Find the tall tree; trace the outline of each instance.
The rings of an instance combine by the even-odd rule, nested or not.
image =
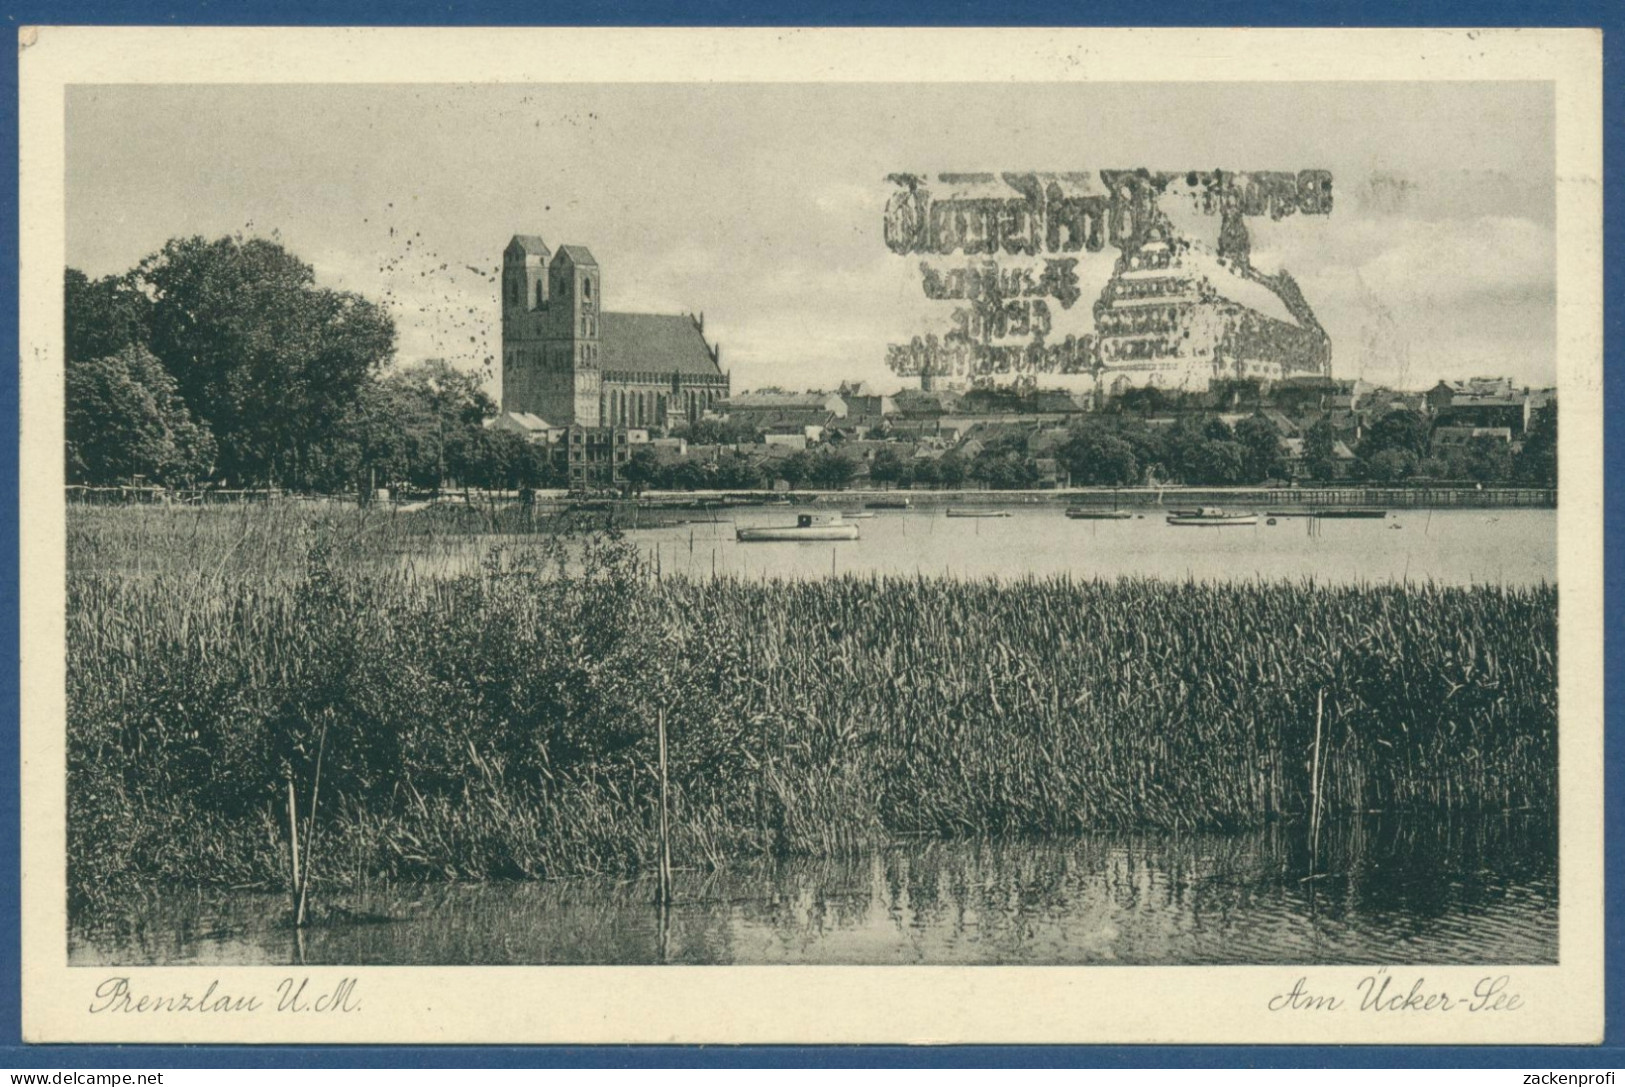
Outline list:
[[[315,286],[313,269],[275,242],[263,239],[173,239],[137,267],[133,277],[151,299],[150,336],[151,349],[176,378],[183,398],[198,417],[208,422],[219,444],[219,471],[234,479],[306,484],[312,447],[355,406],[362,389],[392,356],[396,331],[385,309],[355,294]]]
[[[1205,471],[1208,447],[1212,442],[1195,419],[1188,417],[1183,417],[1167,430],[1164,440],[1163,464],[1172,479],[1188,483],[1206,482],[1202,478]]]
[[[480,429],[463,455],[466,459],[458,467],[459,480],[463,485],[490,489],[519,490],[562,485],[562,473],[553,463],[550,448],[544,443],[535,442],[513,431],[492,427]]]
[[[1282,474],[1282,457],[1280,445],[1280,436],[1274,424],[1262,415],[1256,414],[1239,420],[1234,428],[1235,441],[1244,449],[1244,481],[1255,483],[1278,477]]]
[[[746,454],[736,452],[723,458],[718,464],[717,485],[723,487],[742,490],[758,488],[764,484],[763,469],[759,463]]]
[[[1510,480],[1514,474],[1514,456],[1508,442],[1494,436],[1483,435],[1472,438],[1467,446],[1469,475],[1477,482],[1502,482]]]
[[[78,269],[68,268],[65,273],[64,324],[66,356],[69,362],[82,362],[114,356],[131,346],[148,346],[151,304],[130,275],[109,276],[92,282]]]
[[[1246,470],[1246,448],[1236,441],[1209,440],[1204,446],[1200,469],[1187,482],[1211,485],[1232,485],[1245,482]]]
[[[449,475],[458,476],[466,467],[469,450],[485,450],[480,436],[486,419],[496,413],[496,405],[482,387],[480,376],[455,369],[440,359],[424,361],[387,375],[376,383],[390,403],[396,425],[402,429],[407,458],[406,477],[419,488],[438,488]]]
[[[1100,424],[1091,420],[1076,427],[1057,451],[1057,458],[1067,469],[1074,484],[1119,486],[1133,483],[1139,478],[1140,465],[1133,446]]]
[[[1417,472],[1421,459],[1407,448],[1396,446],[1384,447],[1368,458],[1363,458],[1367,477],[1378,482],[1395,482],[1408,478]]]
[[[660,475],[662,467],[656,454],[651,448],[645,445],[640,447],[631,454],[623,470],[623,477],[635,492],[640,492],[653,484]]]
[[[798,487],[810,477],[812,469],[812,458],[807,452],[799,450],[777,462],[776,471],[778,478],[782,478],[793,489]]]
[[[1336,447],[1336,433],[1329,420],[1323,417],[1315,422],[1305,434],[1304,445],[1305,467],[1311,479],[1322,481],[1333,480],[1337,474]]]
[[[496,414],[497,406],[489,394],[484,391],[482,378],[478,374],[457,369],[441,359],[430,359],[406,367],[384,379],[413,391],[445,426],[481,426],[485,419]]]
[[[1535,413],[1516,461],[1516,469],[1518,476],[1526,481],[1555,485],[1557,481],[1557,405],[1554,400]]]
[[[1431,430],[1428,420],[1417,412],[1406,409],[1395,409],[1386,413],[1369,428],[1357,451],[1361,459],[1369,461],[1382,451],[1393,450],[1407,453],[1417,460],[1429,454]]]
[[[870,466],[870,480],[876,484],[889,485],[898,483],[903,473],[903,460],[895,449],[882,448],[875,454]]]
[[[113,354],[91,360],[68,360],[65,384],[65,430],[68,478],[75,483],[106,484],[126,482],[139,478],[163,484],[186,483],[208,474],[214,453],[214,443],[206,427],[197,424],[178,395],[175,380],[143,346],[129,345]]]
[[[856,466],[852,458],[844,453],[826,447],[818,452],[812,459],[810,478],[820,486],[830,489],[843,489],[856,472]]]

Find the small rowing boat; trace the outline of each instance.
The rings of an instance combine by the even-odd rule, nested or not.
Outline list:
[[[951,507],[946,510],[946,516],[952,518],[1005,518],[1011,516],[1009,512],[1000,509],[966,508]]]
[[[736,529],[736,539],[740,542],[775,542],[856,540],[859,536],[859,526],[847,522],[839,513],[827,514],[799,514],[795,526],[777,526],[743,527]]]
[[[876,499],[865,503],[866,508],[872,510],[905,510],[910,508],[910,500],[906,497],[900,498]]]
[[[1072,519],[1095,520],[1123,520],[1132,518],[1132,511],[1126,510],[1113,510],[1082,507],[1070,507],[1065,510],[1065,516]]]

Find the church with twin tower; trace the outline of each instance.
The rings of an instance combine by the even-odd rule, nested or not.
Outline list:
[[[705,339],[703,316],[605,312],[601,267],[586,246],[561,245],[555,252],[537,235],[514,235],[504,253],[502,281],[502,411],[535,415],[553,427],[633,427],[669,430],[697,419],[729,394],[729,376],[720,369],[720,349]]]

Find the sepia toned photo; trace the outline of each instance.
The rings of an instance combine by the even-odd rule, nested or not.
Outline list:
[[[32,1006],[40,1038],[406,1040],[380,1013],[435,1025],[414,1040],[1501,1040],[1569,1023],[1570,1042],[1600,1033],[1600,289],[1575,169],[1599,135],[1592,101],[1543,67],[1590,38],[1492,42],[1511,74],[1338,72],[1258,81],[1220,64],[1194,83],[1173,69],[1081,76],[1066,61],[1018,83],[859,58],[839,80],[794,75],[841,32],[783,49],[784,75],[741,61],[717,82],[646,65],[618,79],[614,32],[579,32],[578,72],[481,77],[380,66],[367,82],[247,76],[63,78],[53,88],[59,231],[31,248],[41,338],[24,337],[24,470],[42,515],[27,658],[50,661],[24,711],[27,947],[52,980]],[[433,992],[529,985],[591,1027],[439,1010]],[[1111,993],[1244,993],[1229,1012],[1136,1028]],[[828,1028],[770,1017],[847,992]],[[939,1036],[908,1013],[881,1008],[912,993],[939,1001]],[[716,992],[768,1018],[693,1019]]]

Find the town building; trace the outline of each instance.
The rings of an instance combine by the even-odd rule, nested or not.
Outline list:
[[[1488,397],[1494,398],[1515,396],[1519,391],[1510,378],[1494,377],[1476,377],[1461,381],[1442,380],[1426,392],[1426,399],[1430,409],[1435,415],[1452,406],[1455,400]]]
[[[1288,377],[1274,384],[1269,391],[1269,400],[1281,411],[1290,415],[1296,415],[1307,411],[1356,410],[1361,406],[1362,399],[1372,391],[1367,383],[1357,379],[1339,379],[1323,375]]]
[[[848,410],[842,425],[842,430],[859,437],[866,437],[886,431],[889,422],[898,412],[893,396],[875,392],[866,382],[855,387],[842,386],[840,393]]]
[[[1431,433],[1430,440],[1431,448],[1436,451],[1456,447],[1466,447],[1481,439],[1487,439],[1510,445],[1515,439],[1511,428],[1502,426],[1442,425],[1434,428]]]
[[[557,447],[564,452],[555,454],[555,464],[563,467],[570,490],[577,492],[594,492],[618,489],[623,480],[623,471],[630,458],[631,448],[626,428],[578,425],[566,429],[563,441]]]
[[[1296,437],[1286,437],[1279,440],[1283,471],[1287,478],[1296,481],[1310,479],[1312,474],[1307,456],[1307,439]],[[1346,442],[1338,440],[1333,442],[1331,452],[1331,478],[1337,480],[1350,478],[1358,458]]]
[[[494,417],[486,419],[484,425],[489,429],[515,433],[530,442],[547,442],[554,440],[552,432],[559,430],[537,415],[527,412],[505,411]]]
[[[782,447],[797,450],[804,450],[808,447],[809,435],[803,430],[778,432],[771,430],[764,433],[762,437],[763,444],[770,447]]]
[[[848,416],[848,405],[840,395],[833,393],[811,392],[806,393],[754,392],[731,397],[717,409],[725,413],[729,421],[762,431],[783,434],[801,433],[816,441],[824,430],[836,425]]]
[[[534,415],[557,427],[650,427],[669,430],[698,417],[729,395],[730,377],[720,368],[720,349],[705,339],[703,316],[626,313],[603,310],[603,272],[587,247],[566,244],[553,252],[538,235],[515,235],[504,252],[502,288],[502,407],[505,412]]]
[[[503,412],[483,424],[489,429],[516,433],[529,442],[547,447],[547,460],[573,491],[597,491],[618,488],[624,480],[622,472],[633,447],[650,442],[648,431],[623,427],[553,426],[533,413]]]
[[[1426,394],[1427,402],[1434,414],[1437,428],[1458,431],[1464,429],[1506,429],[1514,440],[1520,439],[1527,428],[1531,417],[1531,397],[1527,392],[1517,389],[1509,379],[1478,378],[1465,382],[1440,382]]]

